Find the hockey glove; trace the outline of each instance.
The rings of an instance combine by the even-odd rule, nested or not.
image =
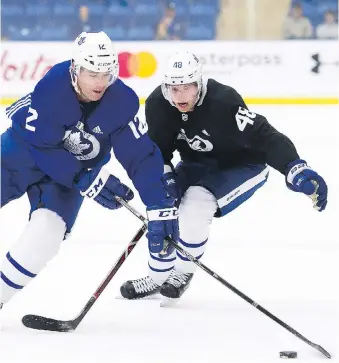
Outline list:
[[[180,192],[180,190],[177,182],[175,173],[173,171],[171,166],[169,165],[165,165],[164,170],[164,174],[162,178],[163,183],[166,191],[170,197],[172,197],[176,199],[178,199],[181,197]]]
[[[326,207],[327,203],[327,199],[328,189],[326,183],[323,178],[309,167],[307,165],[306,161],[298,159],[288,164],[286,170],[286,183],[289,189],[293,190],[292,191],[304,193],[312,199],[314,208],[319,211],[323,211]]]
[[[165,237],[170,237],[176,241],[179,239],[178,214],[177,208],[174,206],[175,200],[174,198],[167,198],[160,203],[161,204],[151,206],[147,208],[148,221],[148,231],[147,235],[149,247],[150,252],[155,253],[159,253],[163,251],[165,247],[166,247],[166,255],[171,253],[174,249],[169,247],[171,246],[165,246],[165,241],[164,242]]]
[[[123,199],[129,201],[133,199],[134,195],[131,189],[122,183],[121,183],[119,179],[112,175],[106,170],[103,168],[96,168],[86,172],[82,174],[78,181],[75,185],[79,189],[82,196],[86,196],[93,199],[98,203],[104,207],[110,209],[117,209],[123,207],[120,203],[116,201],[115,196],[121,197]]]

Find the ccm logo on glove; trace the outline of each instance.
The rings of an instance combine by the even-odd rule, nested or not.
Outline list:
[[[108,179],[110,175],[110,173],[104,169],[101,169],[100,173],[97,175],[95,179],[90,186],[86,191],[80,191],[81,196],[86,196],[89,198],[94,198],[99,194],[101,190],[104,186]]]
[[[152,210],[148,212],[148,216],[150,220],[170,220],[177,217],[178,216],[178,212],[177,208],[169,208],[171,209],[159,210]]]
[[[127,186],[120,182],[121,181],[103,168],[97,168],[90,170],[83,173],[75,185],[80,191],[81,195],[92,199],[104,207],[110,209],[117,209],[123,206],[116,200],[116,196],[128,201],[133,199],[134,196],[132,190]]]

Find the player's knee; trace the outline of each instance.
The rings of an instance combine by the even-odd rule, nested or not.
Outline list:
[[[66,224],[60,216],[54,212],[45,208],[41,208],[33,212],[30,220],[16,244],[13,247],[11,251],[12,255],[25,265],[33,270],[34,273],[38,273],[49,260],[55,256],[59,249],[60,245],[63,240],[66,230]]]
[[[62,217],[53,211],[48,209],[42,208],[38,209],[32,213],[30,222],[29,222],[32,226],[32,233],[37,235],[43,244],[45,243],[55,245],[60,245],[60,243],[64,238],[66,230],[66,224]]]
[[[3,303],[9,301],[13,295],[27,285],[44,267],[57,253],[64,236],[66,229],[66,224],[60,216],[50,210],[44,209],[38,209],[32,213],[31,219],[16,243],[7,254],[1,266],[0,293],[0,299]]]
[[[179,225],[181,238],[186,242],[194,242],[209,238],[208,237],[209,227],[212,221],[214,215],[217,209],[217,202],[215,196],[207,189],[201,186],[191,186],[184,195],[181,202],[179,210]]]
[[[182,199],[180,206],[180,218],[187,219],[197,218],[200,221],[211,221],[217,209],[217,202],[215,197],[210,191],[205,188],[201,186],[191,186],[187,190]]]
[[[48,231],[50,235],[55,234],[59,236],[61,235],[63,236],[66,230],[66,224],[62,217],[53,211],[45,208],[41,208],[32,212],[30,222],[29,222],[33,227],[33,229],[37,229],[36,232],[40,234],[46,234]]]

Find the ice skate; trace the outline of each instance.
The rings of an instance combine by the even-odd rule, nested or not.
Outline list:
[[[173,305],[177,303],[182,295],[186,290],[188,288],[193,277],[193,273],[183,273],[175,269],[173,269],[170,275],[163,285],[162,285],[160,289],[161,299],[160,307],[164,307]]]
[[[121,286],[120,291],[123,298],[131,300],[138,299],[149,298],[153,298],[159,291],[161,286],[160,286],[153,281],[151,277],[148,276],[134,280],[130,280],[126,282]]]

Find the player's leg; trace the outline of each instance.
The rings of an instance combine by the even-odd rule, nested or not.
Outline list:
[[[15,293],[19,291],[29,283],[45,266],[57,253],[66,233],[70,231],[74,223],[83,199],[76,189],[69,189],[53,182],[49,178],[45,178],[44,180],[30,187],[28,193],[31,205],[31,215],[28,223],[20,237],[7,254],[1,265],[0,276],[0,302],[5,303],[9,301]]]
[[[186,198],[186,191],[189,190],[192,185],[196,185],[206,173],[206,168],[204,165],[197,163],[186,163],[180,162],[175,169],[177,184],[183,198],[180,203],[179,212],[179,217],[181,213],[180,210],[182,209],[181,204]],[[149,275],[158,285],[162,285],[166,281],[174,266],[176,258],[176,253],[172,248],[172,252],[166,256],[159,257],[157,254],[149,253]],[[201,209],[202,213],[210,214],[204,211],[213,208],[211,205],[213,202],[209,196],[205,194],[197,196],[197,198],[201,198],[201,202],[203,205]],[[205,216],[199,219],[204,221]],[[179,218],[179,229],[180,227],[180,216]]]
[[[149,251],[148,268],[148,275],[144,277],[133,280],[128,280],[121,286],[120,290],[123,297],[127,299],[140,299],[154,295],[158,293],[161,285],[166,281],[174,266],[176,258],[176,252],[172,249],[170,253],[163,255],[156,254]],[[190,183],[199,180],[197,171],[198,169],[200,174],[205,169],[201,168],[201,169],[196,166],[188,168],[181,163],[180,162],[176,170],[178,179],[177,182],[180,190],[184,193],[190,185]]]
[[[209,236],[209,231],[212,220],[214,216],[223,216],[231,212],[247,200],[266,182],[268,174],[268,168],[262,165],[249,165],[249,166],[211,173],[202,178],[195,186],[191,186],[186,192],[182,199],[179,210],[179,219],[180,237],[179,244],[188,252],[196,258],[199,259],[203,256]],[[194,263],[190,261],[184,256],[177,251],[177,258],[175,266],[166,282],[162,286],[160,290],[161,295],[174,299],[179,298],[187,288],[197,267]]]

